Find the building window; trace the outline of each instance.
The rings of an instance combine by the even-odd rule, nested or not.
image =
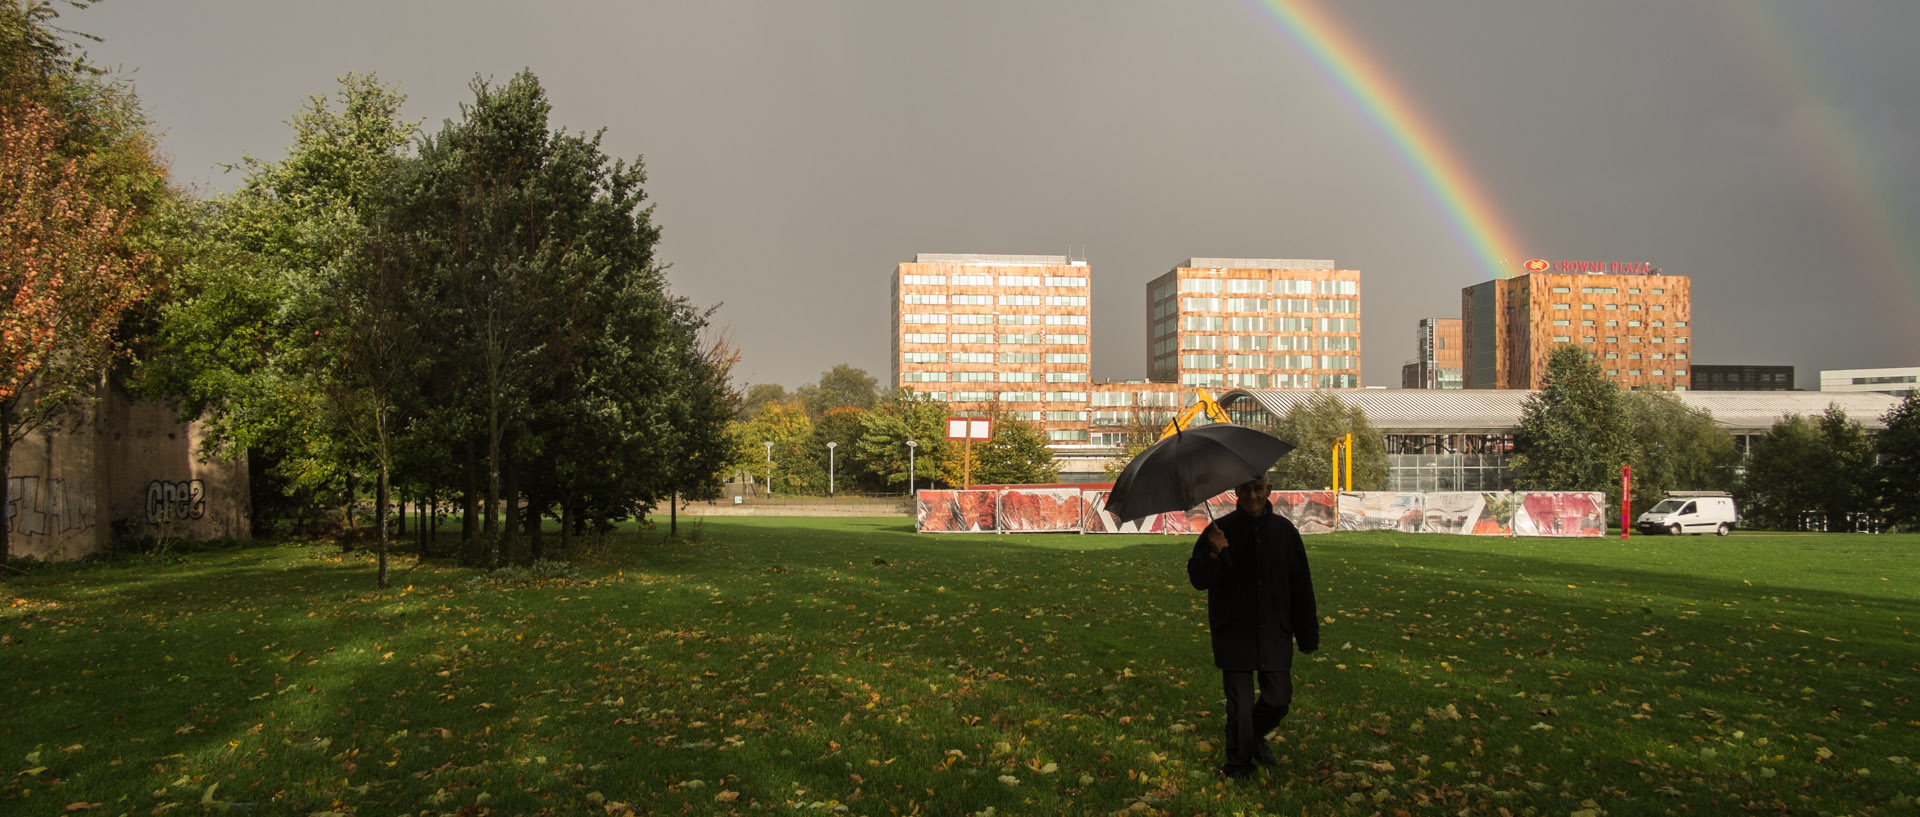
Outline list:
[[[1051,363],[1076,364],[1084,364],[1088,362],[1088,355],[1084,353],[1046,353],[1044,362]]]
[[[1087,343],[1087,336],[1079,334],[1054,334],[1045,336],[1045,343],[1052,345],[1080,345]]]
[[[1266,281],[1259,279],[1229,279],[1226,283],[1226,292],[1233,294],[1265,294],[1267,290]]]
[[[1002,344],[1039,344],[1043,342],[1043,336],[1038,334],[1000,334],[998,342]],[[962,338],[977,337],[985,337],[990,339],[986,341],[970,341],[974,342],[992,342],[993,335],[980,336],[955,334],[955,342],[971,342],[962,340]]]
[[[1583,303],[1580,308],[1584,311],[1591,311],[1595,309],[1594,304],[1588,303]]]
[[[912,305],[945,305],[947,301],[947,296],[943,294],[907,293],[903,297],[904,303]]]
[[[1555,310],[1567,310],[1571,308],[1570,303],[1555,303],[1550,306]]]
[[[1226,306],[1225,311],[1232,312],[1266,312],[1268,307],[1268,300],[1264,298],[1229,298],[1225,300]]]
[[[942,324],[946,322],[948,315],[936,313],[906,313],[901,315],[902,323],[927,324]]]
[[[1566,286],[1555,286],[1551,288],[1551,293],[1558,294],[1570,292],[1570,288]]]
[[[995,302],[992,295],[977,295],[959,294],[952,296],[951,301],[953,305],[975,305],[984,306],[991,305]]]
[[[989,364],[994,362],[994,355],[990,353],[969,353],[958,352],[949,354],[949,363],[976,363]]]
[[[945,344],[947,335],[939,333],[904,333],[902,337],[903,342],[908,343],[941,344]]]
[[[946,278],[942,275],[916,275],[910,274],[903,276],[903,283],[909,285],[946,285]]]
[[[956,286],[992,286],[992,276],[988,275],[955,275],[952,279],[952,284]]]
[[[998,355],[999,363],[1042,363],[1043,355],[1039,353],[1013,352],[1003,352]]]
[[[1587,343],[1592,343],[1596,342],[1595,337],[1591,336],[1582,336],[1582,342]]]
[[[1004,383],[1015,382],[1038,382],[1040,373],[1036,372],[1003,372],[998,373],[999,381]]]
[[[999,277],[999,287],[1037,287],[1042,286],[1042,276],[1019,276],[1009,275]]]
[[[1048,315],[1044,316],[1046,325],[1086,325],[1089,317],[1085,315]]]
[[[1073,295],[1074,296],[1053,295],[1049,295],[1045,297],[1045,304],[1051,306],[1086,306],[1088,302],[1087,296]]]
[[[1047,372],[1045,379],[1048,383],[1088,383],[1088,374],[1084,372]]]
[[[1571,325],[1571,321],[1566,319],[1556,319],[1552,321],[1552,326],[1567,326]]]
[[[951,336],[954,343],[971,343],[990,344],[994,343],[994,334],[969,333],[965,334],[960,333],[956,333]]]
[[[994,316],[987,314],[955,314],[951,316],[951,322],[955,324],[976,325],[981,325],[993,323]]]
[[[1179,292],[1184,293],[1192,292],[1201,293],[1219,293],[1223,291],[1223,283],[1220,279],[1197,278],[1184,278],[1179,283]]]
[[[1035,295],[1003,294],[997,297],[1000,305],[1034,306],[1041,304],[1041,296]]]
[[[1552,336],[1552,342],[1561,343],[1571,342],[1571,336]]]
[[[1083,288],[1088,285],[1088,279],[1084,277],[1072,276],[1074,277],[1065,277],[1049,276],[1045,278],[1045,285],[1051,287],[1078,287]]]
[[[937,363],[942,361],[943,354],[935,352],[907,352],[903,354],[903,360],[908,363]]]

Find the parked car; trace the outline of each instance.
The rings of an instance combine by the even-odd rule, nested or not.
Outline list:
[[[1711,532],[1721,536],[1728,535],[1738,523],[1736,508],[1731,496],[1723,492],[1673,492],[1638,518],[1636,527],[1641,533],[1698,534]]]

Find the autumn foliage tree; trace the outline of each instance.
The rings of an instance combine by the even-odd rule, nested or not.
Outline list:
[[[57,147],[64,125],[56,113],[29,99],[16,99],[0,108],[0,305],[0,447],[0,483],[4,483],[14,443],[92,396],[113,356],[121,349],[115,335],[121,318],[146,292],[139,273],[147,255],[126,250],[128,212],[97,202],[78,159],[63,157]],[[8,560],[10,549],[6,526],[0,526],[0,564]]]

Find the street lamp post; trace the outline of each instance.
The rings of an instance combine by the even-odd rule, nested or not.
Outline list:
[[[909,497],[915,496],[915,454],[917,447],[917,442],[913,440],[907,440],[906,445],[909,449]]]
[[[829,450],[830,465],[829,472],[829,498],[833,497],[835,492],[834,477],[834,450],[837,446],[837,442],[830,441],[826,443]]]
[[[772,466],[771,455],[772,441],[764,441],[766,452],[766,476],[767,482],[766,487],[767,495],[770,499],[772,491],[772,483],[771,472]]]

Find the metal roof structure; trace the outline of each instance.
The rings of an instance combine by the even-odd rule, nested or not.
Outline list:
[[[1327,391],[1347,405],[1361,408],[1375,429],[1391,434],[1510,433],[1519,427],[1526,399],[1538,392],[1532,390],[1450,389],[1368,389]],[[1886,428],[1881,419],[1900,399],[1887,394],[1794,391],[1764,392],[1685,391],[1671,393],[1688,407],[1708,411],[1719,426],[1734,434],[1762,434],[1787,415],[1819,416],[1833,404],[1869,432]],[[1309,390],[1233,389],[1220,396],[1217,401],[1230,412],[1249,399],[1275,417],[1283,416],[1293,405],[1305,402],[1316,392]]]

